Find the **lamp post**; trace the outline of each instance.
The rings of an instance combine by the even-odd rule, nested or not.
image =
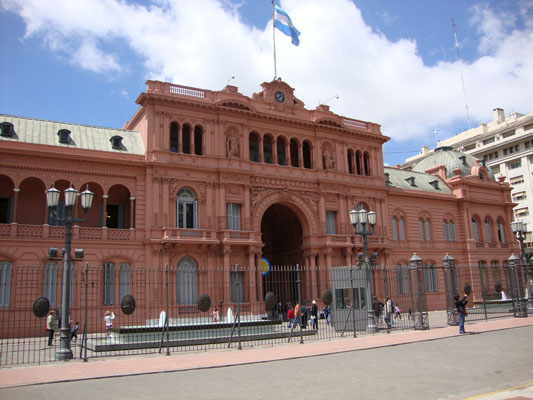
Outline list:
[[[91,206],[94,193],[87,189],[79,195],[84,213],[84,218],[78,219],[73,217],[73,210],[76,203],[78,192],[71,186],[64,191],[64,207],[65,215],[61,217],[52,216],[53,220],[65,224],[66,229],[65,234],[65,249],[63,257],[62,286],[61,311],[60,347],[56,354],[57,360],[67,360],[72,359],[73,355],[70,345],[69,312],[70,294],[70,272],[72,268],[71,264],[72,260],[71,254],[72,224],[85,221],[87,218],[87,213]],[[52,214],[56,213],[61,192],[53,186],[46,191],[47,205]]]
[[[524,268],[524,277],[526,282],[527,296],[527,308],[532,310],[533,306],[533,295],[531,291],[531,283],[529,277],[530,260],[530,256],[526,255],[524,243],[527,233],[527,224],[516,220],[511,223],[511,227],[516,239],[519,241],[521,253],[520,256],[521,261]]]
[[[368,316],[367,317],[367,326],[366,331],[369,333],[377,332],[377,328],[374,320],[372,288],[372,277],[369,259],[368,240],[368,236],[374,234],[374,227],[376,223],[376,214],[373,210],[368,212],[364,209],[358,210],[360,211],[352,210],[349,214],[351,223],[355,233],[363,237],[364,255],[364,259],[363,264],[365,268],[367,288],[366,291]]]

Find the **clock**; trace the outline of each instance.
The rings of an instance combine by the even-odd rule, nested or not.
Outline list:
[[[276,101],[277,101],[281,103],[283,103],[285,99],[285,97],[283,93],[278,91],[279,92],[275,92],[275,97]]]

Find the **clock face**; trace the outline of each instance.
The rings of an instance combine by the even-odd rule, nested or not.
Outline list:
[[[280,102],[280,103],[284,102],[285,98],[284,94],[281,92],[277,92],[276,91],[275,96],[276,101]]]

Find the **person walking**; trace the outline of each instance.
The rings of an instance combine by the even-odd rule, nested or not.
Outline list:
[[[312,329],[318,329],[318,307],[315,300],[312,300],[311,315],[312,325]]]
[[[287,313],[288,325],[288,329],[289,327],[290,329],[294,322],[294,311],[292,305],[289,305],[289,308]]]
[[[464,327],[465,319],[467,314],[466,309],[467,300],[468,296],[465,294],[463,298],[460,301],[458,293],[454,296],[456,308],[459,316],[459,333],[462,334],[466,333]]]

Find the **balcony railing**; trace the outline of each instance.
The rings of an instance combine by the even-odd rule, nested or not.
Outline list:
[[[14,224],[0,224],[0,237],[5,238],[36,239],[53,239],[64,240],[66,227],[62,226],[36,225]],[[127,241],[134,238],[134,230],[130,229],[118,229],[87,227],[82,227],[75,225],[72,230],[72,238],[76,240],[104,240]]]

